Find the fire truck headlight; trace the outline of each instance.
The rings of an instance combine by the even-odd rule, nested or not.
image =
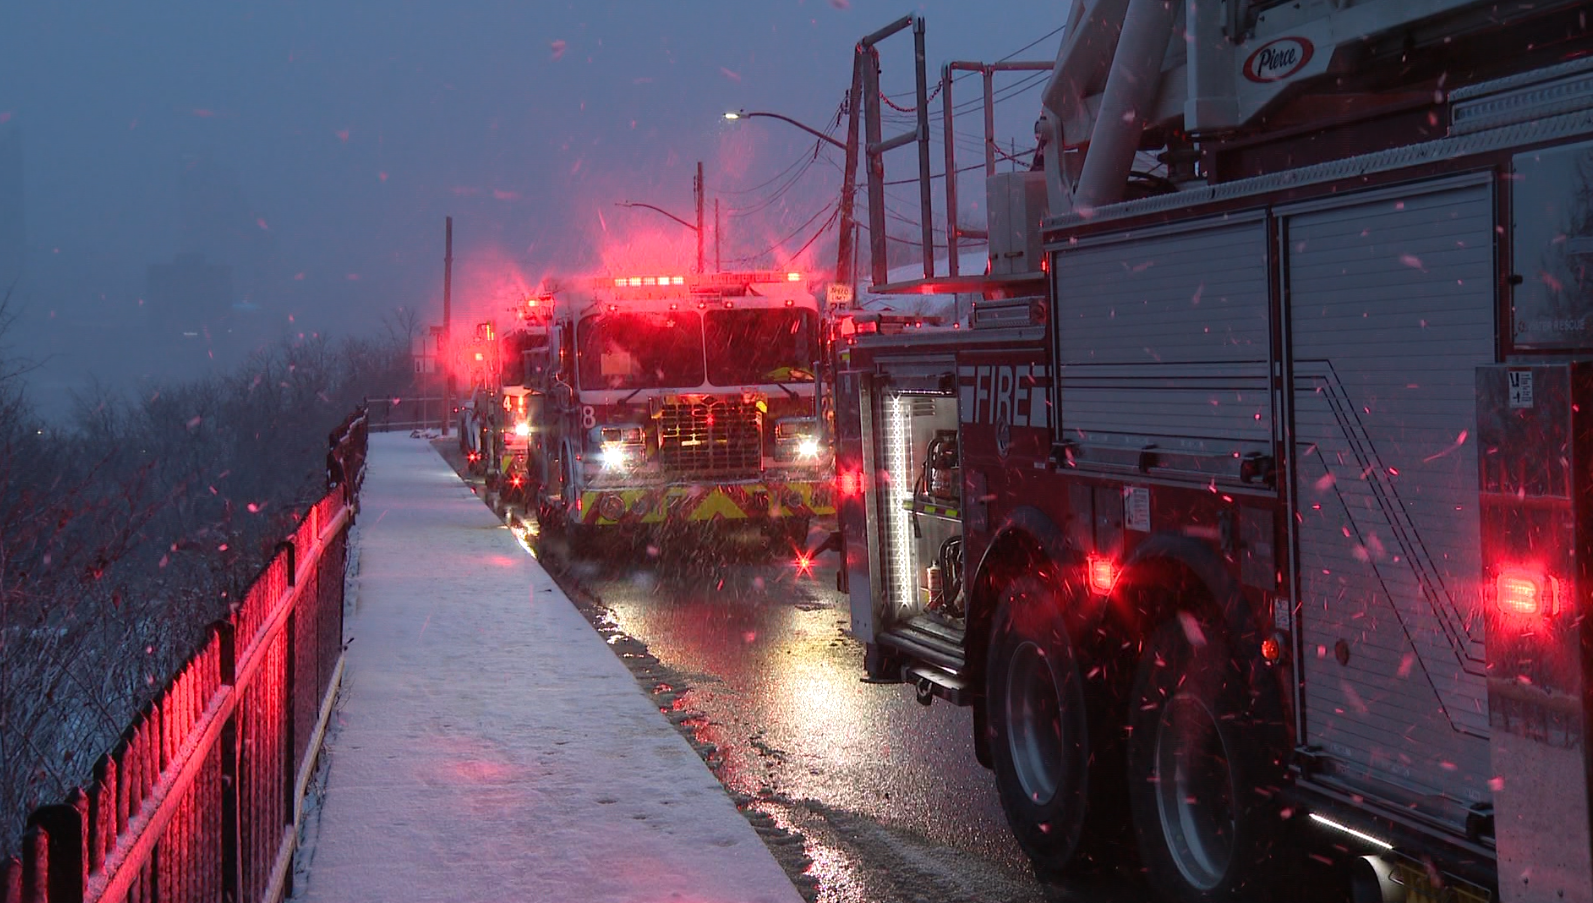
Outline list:
[[[513,430],[514,435],[520,438],[524,438],[529,437],[531,430],[530,424],[525,421],[520,421],[515,424]]]
[[[590,430],[588,447],[598,449],[597,458],[604,470],[614,472],[623,471],[641,462],[646,453],[645,430],[638,424],[616,424],[595,427]]]
[[[604,469],[610,471],[623,471],[629,465],[629,454],[627,449],[624,445],[617,443],[605,443],[600,452],[600,461]]]
[[[823,451],[819,436],[818,422],[812,418],[786,418],[774,422],[773,429],[775,454],[777,458],[788,461],[812,462],[819,459]]]

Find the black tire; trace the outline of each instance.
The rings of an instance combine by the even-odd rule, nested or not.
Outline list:
[[[1044,879],[1058,876],[1074,862],[1084,842],[1092,768],[1088,716],[1083,683],[1058,594],[1039,579],[1025,575],[1004,586],[992,624],[986,675],[986,713],[990,756],[1003,809],[1019,844]]]
[[[1181,611],[1158,626],[1143,651],[1128,709],[1131,726],[1127,760],[1130,806],[1140,856],[1148,879],[1167,899],[1189,903],[1241,900],[1270,900],[1275,886],[1272,856],[1279,825],[1274,814],[1279,782],[1275,741],[1247,713],[1251,711],[1244,670],[1234,658],[1226,632],[1220,625]]]

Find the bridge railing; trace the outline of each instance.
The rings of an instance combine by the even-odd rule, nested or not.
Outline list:
[[[94,767],[92,780],[59,803],[41,807],[30,814],[21,856],[0,864],[0,903],[79,903],[83,901],[242,901],[274,903],[291,891],[291,865],[303,803],[340,680],[343,662],[344,578],[349,535],[363,478],[368,421],[362,407],[330,435],[328,492],[313,505],[230,614],[210,627],[208,638]]]
[[[444,398],[431,396],[390,398],[366,398],[364,404],[369,412],[369,429],[379,432],[440,429],[452,412],[444,412]]]

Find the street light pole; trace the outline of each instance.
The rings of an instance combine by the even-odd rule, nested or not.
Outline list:
[[[441,436],[448,438],[448,429],[455,389],[455,383],[451,329],[451,272],[453,260],[452,251],[452,217],[445,218],[445,264],[443,294],[443,325],[441,346],[437,354],[444,369],[444,393],[442,402],[441,425]]]
[[[733,121],[755,118],[772,118],[782,121],[810,134],[819,139],[836,147],[844,150],[845,146],[840,140],[802,123],[781,114],[771,112],[739,110],[723,114],[725,119]]]
[[[787,116],[773,112],[740,110],[724,113],[725,119],[733,121],[763,117],[780,120],[846,152],[846,159],[840,203],[837,261],[835,283],[850,285],[854,282],[851,248],[855,226],[854,207],[858,152],[857,148],[862,84],[862,68],[867,55],[860,50],[854,54],[854,73],[848,101],[849,116],[847,142],[842,141]]]
[[[655,205],[639,202],[617,202],[616,206],[631,208],[643,208],[652,210],[663,215],[696,233],[696,272],[700,274],[704,271],[704,185],[702,169],[702,163],[698,161],[694,184],[696,221],[695,225]]]

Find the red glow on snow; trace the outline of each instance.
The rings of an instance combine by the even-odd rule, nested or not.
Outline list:
[[[551,60],[556,61],[562,57],[567,48],[567,42],[562,39],[556,39],[550,42]]]
[[[13,115],[13,111],[8,110],[6,111],[0,112],[0,125],[10,120]]]
[[[269,226],[266,220],[262,217],[257,217],[256,223],[261,230],[269,231]]]
[[[210,109],[196,108],[191,111],[193,116],[200,118],[211,118],[217,114]]]

